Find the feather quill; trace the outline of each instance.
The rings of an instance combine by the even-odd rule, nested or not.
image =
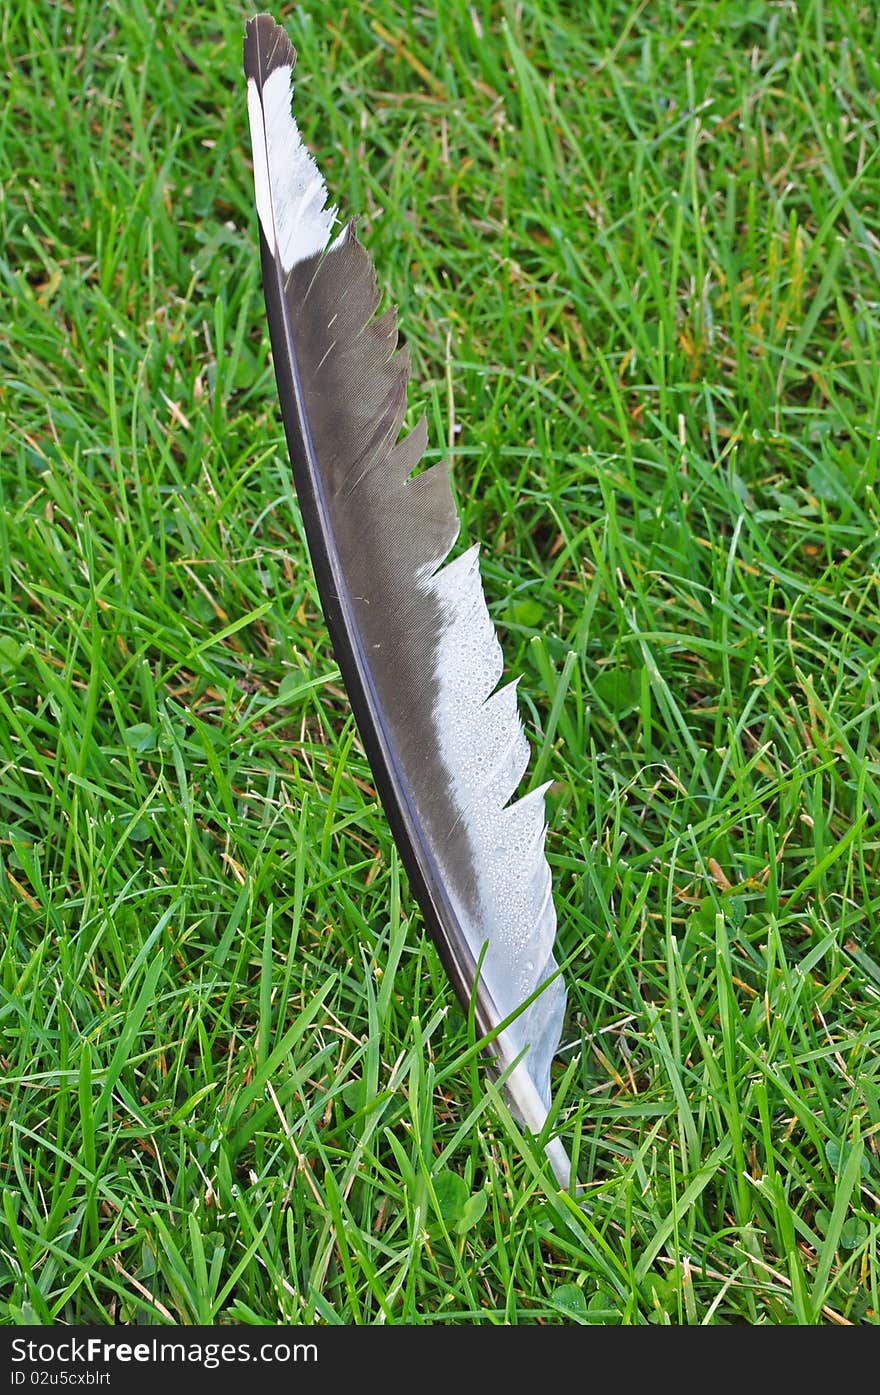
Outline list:
[[[350,223],[330,242],[337,209],[328,206],[326,184],[301,137],[292,113],[294,50],[284,31],[266,14],[247,23],[244,50],[264,291],[282,417],[312,562],[331,639],[376,784],[411,885],[454,988],[466,1011],[472,1000],[478,1031],[489,1036],[513,1111],[537,1135],[546,1122],[550,1101],[550,1063],[560,1038],[566,993],[552,953],[556,922],[545,856],[544,786],[510,803],[528,763],[529,749],[517,711],[515,683],[497,690],[503,660],[483,595],[475,546],[447,563],[459,526],[446,462],[416,471],[427,440],[425,419],[400,440],[408,377],[408,351],[398,347],[395,311],[377,315],[379,297],[373,265]],[[546,1151],[561,1186],[569,1185],[570,1163],[562,1143],[551,1139]],[[497,1028],[541,990],[500,1033]]]

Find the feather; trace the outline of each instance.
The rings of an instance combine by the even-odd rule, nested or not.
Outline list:
[[[550,1105],[550,1062],[559,1042],[566,995],[552,952],[556,921],[545,852],[544,786],[511,803],[528,763],[529,749],[518,714],[514,683],[497,690],[503,660],[483,596],[476,546],[446,562],[460,529],[446,462],[416,471],[427,442],[425,420],[401,439],[408,377],[408,351],[398,347],[395,311],[376,314],[379,302],[374,267],[350,223],[330,242],[337,209],[328,206],[326,184],[301,137],[291,110],[294,50],[284,31],[266,14],[247,23],[244,49],[264,290],[282,416],[306,535],[332,643],[381,800],[423,916],[465,1011],[472,1001],[479,1033],[488,1036],[513,1110],[534,1134],[542,1131]],[[560,1184],[568,1186],[571,1166],[561,1142],[550,1140],[547,1153]],[[502,1031],[497,1029],[538,992]]]

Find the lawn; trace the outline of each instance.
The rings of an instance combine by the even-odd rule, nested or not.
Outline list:
[[[534,751],[528,781],[550,780],[548,846],[570,1002],[554,1078],[554,1126],[572,1155],[582,1187],[566,1194],[499,1098],[412,900],[355,731],[318,604],[280,425],[262,298],[241,54],[242,4],[7,0],[0,21],[7,91],[0,120],[2,251],[0,536],[0,1323],[874,1324],[880,1320],[880,496],[880,157],[877,152],[880,22],[871,4],[556,0],[366,0],[276,8],[299,52],[296,113],[344,216],[355,214],[413,357],[409,420],[428,412],[430,462],[452,454],[465,541],[481,541],[483,582]]]

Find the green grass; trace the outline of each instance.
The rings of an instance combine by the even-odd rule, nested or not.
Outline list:
[[[877,1323],[880,1075],[880,500],[878,23],[873,6],[830,0],[798,4],[454,0],[436,7],[391,0],[286,9],[283,19],[300,52],[298,115],[345,213],[355,212],[413,353],[412,414],[427,408],[435,459],[452,447],[466,537],[482,540],[484,582],[532,740],[534,778],[551,778],[549,847],[570,998],[555,1087],[559,1129],[577,1162],[583,1194],[562,1196],[488,1082],[397,864],[323,627],[283,445],[263,316],[240,59],[241,4],[8,0],[0,20],[7,92],[2,111],[2,463],[0,467],[0,1322]]]

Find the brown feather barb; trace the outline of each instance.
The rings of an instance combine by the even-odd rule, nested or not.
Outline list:
[[[566,996],[552,953],[556,922],[546,857],[543,788],[511,803],[530,754],[518,715],[513,684],[496,691],[503,663],[480,584],[476,548],[445,562],[460,530],[446,462],[415,472],[427,442],[425,421],[400,440],[408,380],[408,352],[398,348],[395,312],[377,313],[379,298],[373,265],[350,223],[330,242],[336,208],[327,208],[325,183],[302,141],[291,111],[294,50],[285,34],[267,14],[248,22],[244,47],[264,290],[281,410],[305,530],[329,632],[377,787],[413,890],[464,1010],[473,1001],[478,1031],[489,1037],[513,1108],[535,1134],[543,1131],[550,1106],[549,1066],[559,1040]],[[569,1184],[570,1162],[558,1139],[545,1146],[561,1185]]]

